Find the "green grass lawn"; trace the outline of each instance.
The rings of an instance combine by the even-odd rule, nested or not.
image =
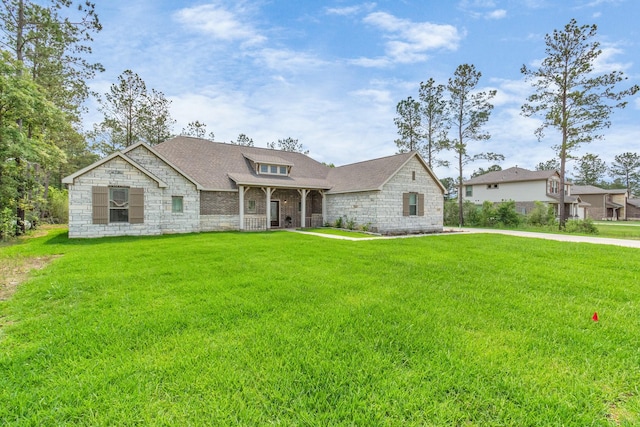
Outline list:
[[[599,231],[599,236],[604,237],[617,238],[635,240],[640,240],[640,222],[635,221],[630,223],[620,222],[613,224],[610,222],[597,222],[596,225]]]
[[[0,302],[0,424],[15,425],[389,425],[640,425],[640,250],[626,248],[477,234],[357,242],[327,239],[296,233],[208,233],[176,236],[68,240],[63,230],[0,249],[0,263],[58,255],[47,268],[35,271],[10,299]],[[590,320],[595,310],[601,321]]]

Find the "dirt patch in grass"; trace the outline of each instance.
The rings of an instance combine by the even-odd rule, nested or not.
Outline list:
[[[27,279],[30,272],[34,270],[39,270],[44,268],[53,260],[63,255],[51,255],[47,256],[24,258],[12,258],[4,259],[0,268],[0,301],[9,299],[15,292],[18,286]]]

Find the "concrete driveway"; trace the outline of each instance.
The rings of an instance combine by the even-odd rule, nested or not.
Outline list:
[[[640,240],[631,240],[597,237],[573,235],[569,234],[556,234],[532,232],[510,230],[488,229],[466,228],[450,227],[445,229],[447,231],[467,233],[483,233],[502,234],[523,237],[580,243],[586,243],[612,245],[635,248],[640,248]]]
[[[611,245],[635,248],[640,248],[640,240],[629,240],[586,236],[582,236],[567,234],[556,234],[532,232],[509,230],[489,229],[469,228],[445,227],[444,233],[392,236],[376,236],[361,238],[353,238],[345,236],[311,232],[293,229],[287,229],[287,231],[333,239],[356,241],[365,241],[383,239],[412,238],[434,236],[455,235],[461,233],[486,233],[510,235],[520,237],[535,238],[569,242]]]

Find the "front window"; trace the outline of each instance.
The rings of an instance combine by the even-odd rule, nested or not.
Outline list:
[[[172,196],[172,213],[183,213],[183,197],[181,196]]]
[[[465,188],[465,193],[466,197],[472,197],[473,195],[473,186],[469,185],[468,184]]]
[[[129,188],[113,187],[109,187],[109,222],[129,222]]]
[[[268,173],[269,171],[269,166],[265,164],[261,164],[263,165],[260,165],[260,172],[263,173]]]
[[[549,183],[549,193],[552,194],[558,194],[559,192],[559,181],[555,180],[550,180]]]
[[[248,204],[247,211],[249,213],[256,213],[256,201],[254,200],[248,200]]]
[[[417,213],[417,194],[415,193],[410,193],[409,196],[409,215],[413,216],[418,214]]]

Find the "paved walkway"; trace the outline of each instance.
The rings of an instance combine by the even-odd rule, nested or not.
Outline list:
[[[531,232],[511,230],[489,229],[461,228],[448,228],[445,230],[454,231],[459,231],[465,233],[484,233],[503,234],[521,237],[535,238],[560,241],[580,243],[586,243],[612,245],[635,248],[640,248],[640,240],[631,240],[586,236],[567,234],[558,234]]]
[[[531,232],[511,230],[490,229],[468,228],[446,227],[443,233],[439,233],[416,235],[386,236],[382,236],[362,237],[356,238],[345,236],[311,232],[292,229],[286,229],[288,231],[334,239],[354,241],[362,241],[386,239],[408,238],[412,238],[434,236],[455,235],[459,233],[468,233],[473,234],[481,233],[502,234],[520,237],[534,238],[579,243],[586,243],[611,245],[635,248],[640,248],[640,240],[631,240],[584,236],[565,234],[558,234]]]

